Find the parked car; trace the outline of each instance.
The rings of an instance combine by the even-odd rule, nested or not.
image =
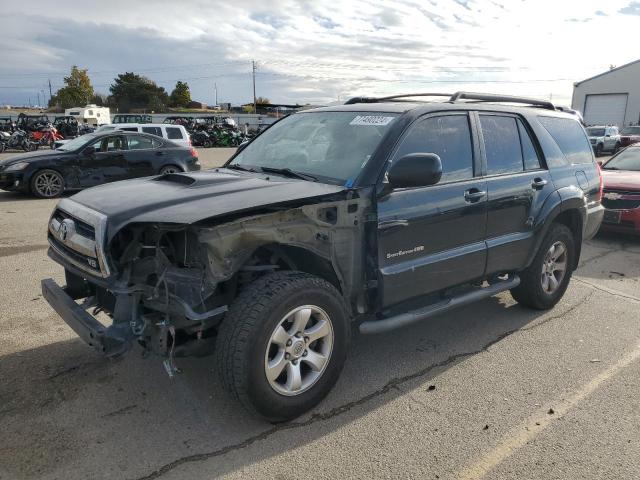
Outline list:
[[[110,182],[138,177],[200,170],[196,149],[186,148],[149,134],[124,132],[109,132],[100,134],[88,134],[72,140],[55,150],[42,151],[19,155],[0,161],[0,189],[28,193],[43,198],[52,198],[60,196],[64,191],[78,190]]]
[[[152,119],[151,115],[143,114],[116,114],[113,119],[111,123],[115,124],[124,123],[152,123]]]
[[[112,357],[126,353],[134,343],[162,357],[169,376],[176,374],[174,357],[215,352],[215,364],[224,387],[249,410],[277,422],[295,417],[316,405],[335,384],[346,358],[353,321],[366,334],[386,332],[508,290],[521,305],[549,310],[562,298],[579,261],[582,243],[597,231],[602,220],[601,179],[585,130],[574,115],[560,112],[549,102],[511,97],[460,92],[441,102],[420,102],[415,95],[352,99],[347,104],[304,111],[284,117],[241,148],[221,169],[120,182],[91,189],[60,201],[49,222],[49,255],[67,271],[64,290],[51,279],[42,280],[43,296],[71,328],[100,354]],[[89,296],[87,304],[109,313],[114,322],[105,327],[78,302]],[[528,108],[498,103],[524,103]]]
[[[122,131],[148,133],[165,139],[182,146],[187,147],[191,147],[190,137],[184,126],[178,125],[156,124],[128,124],[117,124],[103,125],[96,130],[96,133],[102,133],[110,131]],[[69,140],[60,140],[55,143],[55,149],[67,143]]]
[[[633,144],[640,142],[640,126],[628,126],[624,127],[620,133],[620,147],[626,147]]]
[[[618,151],[621,145],[620,135],[617,127],[613,126],[592,126],[587,128],[587,132],[589,136],[589,140],[596,155],[599,156],[606,152],[614,153]]]
[[[602,203],[606,209],[601,229],[640,235],[640,143],[629,146],[622,150],[603,165],[602,169],[604,188]]]

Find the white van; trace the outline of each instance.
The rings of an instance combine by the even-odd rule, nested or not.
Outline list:
[[[153,124],[131,123],[124,123],[120,124],[116,124],[104,125],[97,129],[96,133],[104,132],[110,130],[117,130],[139,132],[151,134],[171,141],[179,145],[189,147],[191,146],[190,136],[184,126],[180,125],[166,124]]]
[[[84,124],[93,127],[98,127],[98,126],[111,123],[110,109],[106,107],[99,107],[94,104],[90,104],[83,107],[76,107],[68,109],[65,109],[65,116],[71,116],[75,118],[80,126]]]

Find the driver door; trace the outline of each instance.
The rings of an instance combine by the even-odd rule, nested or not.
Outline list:
[[[121,135],[113,135],[104,137],[87,147],[93,147],[95,152],[87,154],[81,153],[79,180],[82,187],[85,188],[124,179],[129,178],[127,163],[125,157],[125,153],[127,146],[126,139]]]
[[[435,153],[441,158],[443,171],[441,180],[433,186],[394,189],[378,198],[378,277],[382,293],[381,306],[386,307],[479,278],[484,274],[487,255],[485,240],[487,209],[486,181],[475,176],[479,169],[480,156],[476,142],[472,142],[472,129],[467,111],[457,114],[435,115],[418,119],[405,134],[392,158],[391,164],[405,155],[413,153]]]

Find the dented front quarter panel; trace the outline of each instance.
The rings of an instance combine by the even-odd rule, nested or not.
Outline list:
[[[268,246],[289,246],[303,249],[330,262],[338,279],[343,295],[350,305],[364,291],[365,245],[364,231],[365,219],[369,213],[371,205],[369,198],[358,195],[352,191],[342,195],[336,200],[303,205],[280,211],[249,216],[210,227],[199,227],[198,232],[198,240],[206,249],[209,273],[213,281],[217,283],[229,280],[247,261],[258,248]]]

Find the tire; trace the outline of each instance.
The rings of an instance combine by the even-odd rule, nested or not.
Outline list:
[[[341,295],[334,286],[322,279],[305,273],[289,271],[268,274],[254,281],[241,292],[231,306],[221,326],[216,343],[215,357],[218,374],[225,389],[249,411],[275,422],[290,420],[309,410],[320,402],[336,383],[344,364],[350,341],[351,328],[348,313]],[[301,330],[310,335],[290,336],[297,326],[284,319],[297,319],[300,313]],[[324,359],[321,368],[311,369],[319,351]],[[270,368],[274,372],[281,371],[280,375],[270,380],[267,376],[271,363],[282,368]],[[296,385],[296,368],[300,375],[299,387],[288,388],[291,374],[291,385]],[[313,331],[319,332],[322,325],[323,337]],[[280,331],[287,341],[281,340]]]
[[[160,170],[160,175],[163,175],[171,173],[182,173],[183,171],[181,168],[175,165],[164,165]]]
[[[598,144],[596,147],[595,151],[595,155],[596,157],[600,157],[602,155],[603,151],[603,146],[602,144]]]
[[[548,310],[557,304],[563,296],[571,279],[576,252],[574,236],[569,228],[564,225],[556,223],[552,225],[530,266],[520,274],[521,282],[519,286],[511,290],[512,297],[521,305],[540,310]],[[559,278],[558,272],[547,273],[554,268],[549,262],[550,256],[558,255],[554,265],[564,264],[564,274]],[[559,253],[559,245],[565,248],[564,259]],[[552,246],[557,249],[552,252]],[[552,275],[557,285],[551,279]],[[545,275],[547,279],[545,288]]]
[[[47,169],[36,172],[32,177],[30,183],[30,190],[33,195],[39,198],[58,198],[64,191],[65,187],[63,178],[61,174],[54,170]]]
[[[212,143],[211,140],[207,139],[203,142],[203,147],[206,148],[210,148],[212,147]]]

